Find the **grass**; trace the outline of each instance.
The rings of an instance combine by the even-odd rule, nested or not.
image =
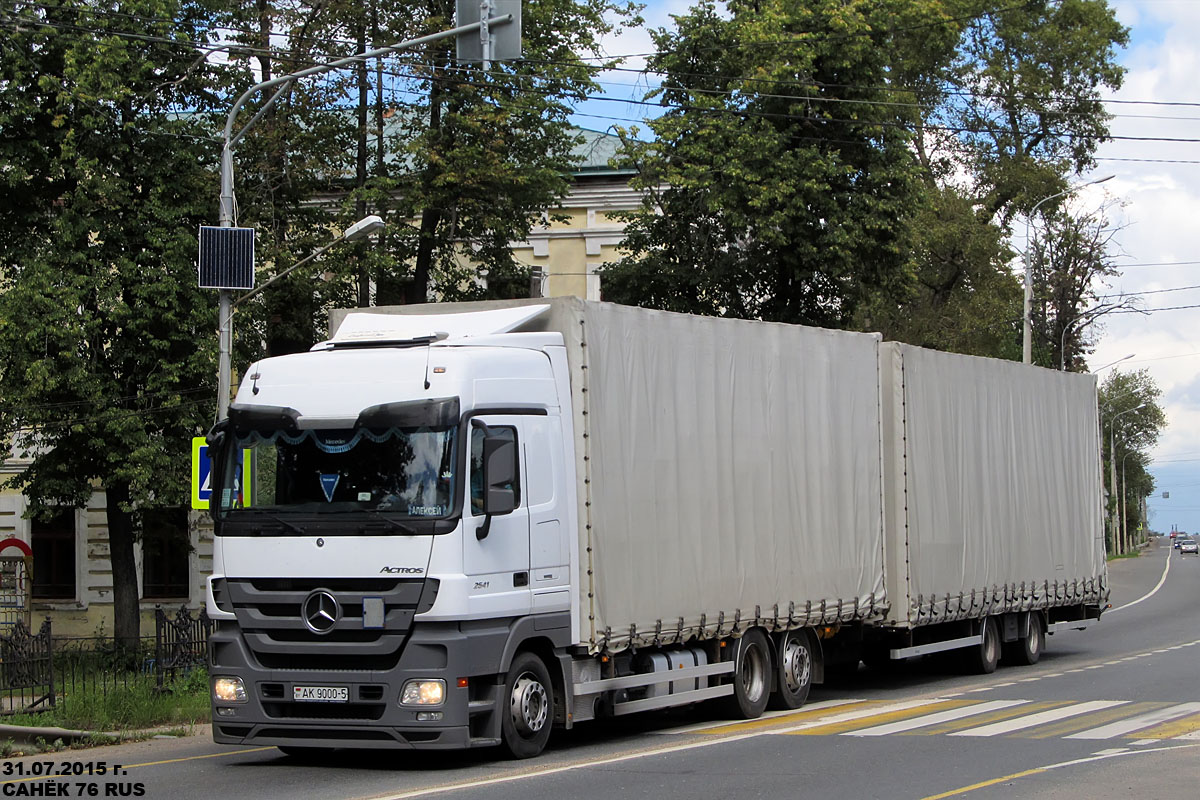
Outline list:
[[[1134,550],[1124,554],[1111,554],[1107,556],[1107,560],[1110,561],[1124,559],[1136,558],[1140,556],[1140,550]]]
[[[5,724],[35,727],[56,727],[93,731],[124,731],[165,726],[188,727],[209,722],[210,706],[207,673],[205,669],[196,669],[168,685],[167,691],[157,692],[152,675],[130,684],[128,688],[109,688],[107,692],[91,687],[58,697],[54,708],[44,712],[0,717]]]

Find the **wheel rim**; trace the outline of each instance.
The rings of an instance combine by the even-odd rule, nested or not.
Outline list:
[[[790,635],[786,641],[781,658],[783,670],[782,675],[786,689],[794,695],[809,683],[811,674],[811,659],[808,649],[800,643],[796,637]]]
[[[739,678],[745,698],[751,703],[757,702],[766,693],[766,669],[764,655],[757,643],[751,642],[745,648],[742,654],[741,666],[739,672]]]
[[[534,736],[543,729],[548,718],[549,710],[548,696],[545,687],[532,673],[526,672],[521,674],[514,683],[510,701],[510,713],[517,731],[524,737]]]

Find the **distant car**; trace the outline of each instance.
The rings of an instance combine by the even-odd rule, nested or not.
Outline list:
[[[1200,555],[1200,544],[1193,540],[1183,540],[1179,548],[1182,556],[1183,555],[1191,553],[1192,554]]]
[[[1181,537],[1175,537],[1173,544],[1174,549],[1180,549],[1182,542],[1186,540]]]

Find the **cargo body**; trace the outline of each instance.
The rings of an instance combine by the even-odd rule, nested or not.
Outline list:
[[[883,344],[877,335],[683,315],[557,297],[553,300],[377,308],[331,315],[332,338],[305,353],[260,361],[249,368],[229,415],[213,432],[216,539],[207,610],[219,624],[210,651],[216,741],[300,749],[339,747],[447,748],[501,745],[518,757],[539,753],[555,725],[717,699],[736,717],[755,717],[767,707],[797,708],[826,669],[917,654],[918,647],[977,649],[1013,647],[1058,622],[1095,617],[1104,588],[1093,382],[1073,375],[1042,385],[1043,370]],[[1017,436],[1027,399],[1034,409],[1064,402],[1058,435]],[[1028,492],[1070,494],[1070,502],[1049,509]],[[1083,470],[1048,488],[1040,469],[1068,473]],[[1012,471],[1026,460],[1031,471],[1023,484]],[[995,471],[1004,483],[981,497]]]
[[[891,605],[876,631],[898,657],[936,652],[949,641],[980,639],[984,619],[995,618],[1003,644],[1027,638],[1029,624],[1040,625],[1043,633],[1066,627],[1082,627],[1097,616],[1108,595],[1103,531],[1096,377],[1055,371],[1010,362],[939,352],[888,341],[881,346],[881,384],[884,401],[884,479],[886,487],[886,586]]]

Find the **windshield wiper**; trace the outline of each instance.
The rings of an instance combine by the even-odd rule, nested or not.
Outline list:
[[[364,512],[378,519],[392,529],[410,535],[419,535],[419,532],[414,528],[410,526],[391,518],[384,514],[374,510],[367,509],[363,509]]]
[[[301,535],[305,535],[310,532],[282,517],[259,510],[254,510],[249,512],[260,518],[264,517],[277,523],[282,528]]]

